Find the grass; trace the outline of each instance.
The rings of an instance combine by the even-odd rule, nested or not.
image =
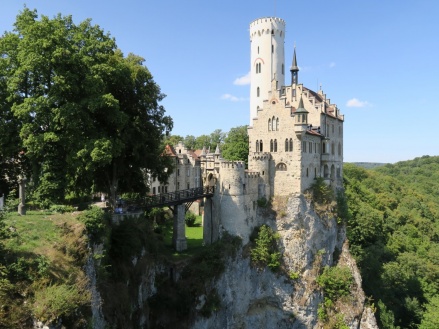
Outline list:
[[[185,226],[185,234],[187,239],[187,243],[188,249],[182,252],[173,252],[172,257],[177,260],[188,256],[192,256],[197,253],[203,249],[203,237],[202,216],[197,216],[194,227]],[[173,225],[173,221],[174,220],[170,219],[165,222],[163,229],[164,243],[166,247],[173,249],[172,243]]]
[[[64,223],[71,225],[78,225],[83,226],[76,219],[75,215],[71,213],[59,214],[54,214],[44,211],[28,211],[24,217],[14,213],[9,213],[5,222],[7,226],[13,228],[15,231],[11,238],[6,240],[5,247],[16,252],[30,252],[44,254],[47,250],[52,248],[54,244],[61,242],[63,237],[60,227]]]

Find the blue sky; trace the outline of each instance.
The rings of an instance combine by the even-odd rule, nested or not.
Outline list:
[[[259,1],[227,0],[160,0],[154,1],[142,0],[109,1],[97,0],[2,0],[0,7],[0,32],[10,31],[16,16],[25,2],[28,8],[37,9],[39,14],[52,17],[58,13],[72,16],[76,23],[88,18],[113,36],[121,50],[126,54],[132,52],[145,58],[145,63],[167,96],[163,102],[167,112],[174,120],[173,134],[199,136],[220,129],[226,132],[233,127],[249,124],[249,85],[244,83],[250,67],[249,23],[255,19],[267,16],[278,16],[286,21],[285,51],[287,68],[291,60],[295,42],[299,68],[299,82],[314,90],[318,90],[320,85],[332,102],[338,105],[345,117],[344,160],[348,162],[396,162],[424,155],[439,155],[438,127],[439,119],[439,48],[439,0],[404,1],[400,0],[320,0],[308,1],[286,0]],[[290,82],[287,74],[286,84]]]

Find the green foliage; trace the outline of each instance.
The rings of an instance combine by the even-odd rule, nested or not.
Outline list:
[[[101,208],[94,206],[89,209],[82,212],[77,218],[83,223],[84,223],[88,234],[97,239],[104,233],[107,227],[110,220],[109,214],[104,212]]]
[[[222,155],[225,159],[230,160],[243,161],[247,164],[248,163],[249,145],[249,141],[248,137],[247,126],[239,126],[231,129],[228,133],[224,141],[224,145],[222,147]]]
[[[71,212],[75,211],[75,208],[73,206],[65,205],[53,205],[48,209],[52,212],[60,213],[62,214],[66,212]]]
[[[150,322],[153,327],[158,325],[169,328],[184,327],[188,326],[190,320],[193,316],[195,311],[195,306],[199,305],[200,301],[197,297],[205,295],[205,303],[198,312],[204,316],[209,316],[211,313],[219,310],[221,306],[220,298],[215,289],[211,289],[207,282],[213,282],[224,272],[226,262],[229,258],[234,257],[241,246],[242,240],[238,237],[233,237],[226,234],[218,241],[210,245],[206,246],[196,255],[187,261],[186,265],[181,273],[180,279],[176,282],[173,282],[169,275],[157,279],[157,293],[148,300],[150,305],[151,313]]]
[[[43,321],[53,321],[61,317],[72,314],[77,309],[90,303],[90,293],[85,284],[81,285],[55,284],[36,291],[35,293],[33,309],[36,318]]]
[[[289,278],[292,280],[297,280],[300,276],[301,275],[297,272],[291,271],[289,274]]]
[[[371,170],[366,170],[347,163],[344,168],[345,195],[348,203],[347,232],[350,243],[350,248],[356,259],[360,269],[366,294],[379,301],[377,317],[381,328],[412,328],[420,325],[431,308],[432,298],[439,293],[439,226],[437,222],[439,215],[439,206],[437,202],[439,195],[439,157],[424,156],[410,161],[400,162],[392,165],[388,164]]]
[[[419,329],[430,329],[439,328],[439,296],[435,296],[430,299],[424,314],[423,315],[422,321],[419,327]]]
[[[17,16],[13,31],[5,33],[0,39],[0,125],[2,132],[7,131],[9,135],[0,137],[0,149],[10,144],[0,156],[0,163],[7,165],[8,175],[15,184],[17,175],[22,172],[31,175],[34,186],[33,198],[45,207],[63,202],[66,194],[87,195],[93,189],[108,192],[114,201],[116,195],[125,192],[145,192],[142,170],[147,170],[163,179],[168,175],[162,169],[170,163],[168,157],[161,157],[161,140],[164,132],[172,129],[172,119],[165,115],[165,110],[159,103],[164,97],[149,71],[143,64],[144,60],[133,54],[124,57],[111,36],[89,20],[75,24],[70,16],[38,17],[37,11],[24,8]],[[7,184],[2,173],[0,180],[0,192]]]
[[[310,189],[312,193],[312,197],[314,201],[320,204],[327,204],[334,200],[334,193],[330,186],[326,184],[324,178],[320,177],[315,178],[315,182],[311,185]]]
[[[189,211],[185,213],[185,222],[188,227],[192,227],[196,225],[195,224],[197,218],[195,214]]]
[[[336,266],[332,267],[326,266],[323,271],[323,273],[315,280],[318,284],[323,290],[325,297],[334,302],[336,300],[341,297],[349,294],[353,283],[353,278],[351,273],[348,267],[340,267]]]
[[[278,233],[275,233],[269,226],[263,225],[259,228],[257,236],[255,240],[254,245],[251,250],[251,258],[254,264],[258,266],[268,266],[271,270],[275,271],[280,267],[281,263],[281,254],[278,250],[277,241],[280,237]]]
[[[262,208],[266,208],[269,204],[268,200],[264,197],[262,197],[257,200],[257,205]]]

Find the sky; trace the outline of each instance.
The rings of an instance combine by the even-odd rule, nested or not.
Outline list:
[[[31,9],[37,9],[39,15],[54,16],[59,13],[72,16],[76,24],[88,18],[112,36],[124,54],[133,53],[142,57],[166,97],[162,103],[174,122],[172,134],[180,136],[209,134],[218,128],[227,133],[231,128],[249,124],[249,90],[250,52],[249,24],[257,18],[275,16],[286,20],[285,51],[286,68],[291,62],[295,44],[296,48],[300,83],[313,90],[321,88],[345,116],[344,129],[344,162],[381,162],[392,163],[426,155],[439,155],[438,125],[439,121],[439,51],[439,1],[435,0],[300,0],[277,0],[265,1],[243,0],[159,0],[155,1],[145,0],[106,1],[100,0],[0,0],[0,34],[12,30],[16,15],[26,6]],[[290,84],[289,73],[285,83]]]

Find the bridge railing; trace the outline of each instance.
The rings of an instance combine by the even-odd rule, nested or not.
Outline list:
[[[164,193],[156,195],[152,195],[145,197],[143,201],[143,205],[147,207],[151,207],[169,204],[174,203],[183,202],[186,200],[195,200],[202,197],[202,196],[211,195],[214,193],[214,187],[210,186],[205,187],[200,187],[183,190],[172,192]]]

